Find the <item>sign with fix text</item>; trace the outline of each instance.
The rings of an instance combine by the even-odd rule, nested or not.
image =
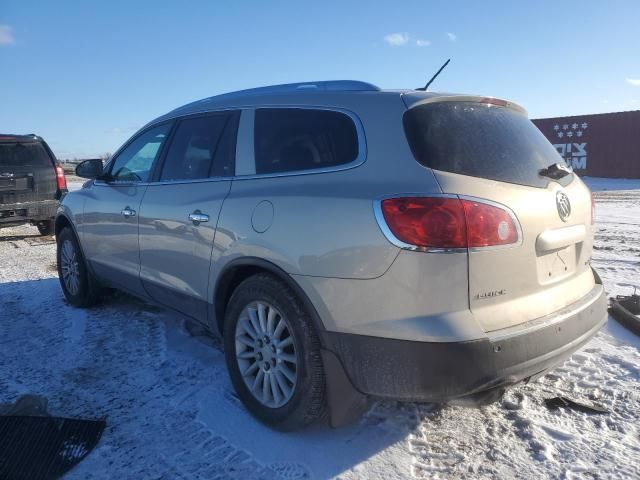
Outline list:
[[[589,123],[585,121],[579,122],[574,120],[573,123],[556,123],[553,127],[555,137],[553,145],[569,166],[578,171],[587,169],[588,155],[588,149],[587,134],[589,127]]]
[[[640,110],[632,111],[536,119],[532,120],[565,161],[579,176],[618,178],[640,178]]]

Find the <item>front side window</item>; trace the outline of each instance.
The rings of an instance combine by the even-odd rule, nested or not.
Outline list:
[[[150,129],[143,133],[130,143],[115,159],[110,170],[112,180],[118,181],[137,182],[145,182],[149,180],[151,169],[160,151],[162,146],[168,135],[171,125],[167,123]]]
[[[212,177],[226,177],[234,175],[235,136],[238,113],[219,113],[215,114],[184,119],[180,121],[167,152],[160,179],[164,181],[171,180],[196,179]]]
[[[347,115],[338,111],[291,108],[264,108],[256,110],[255,119],[254,141],[256,170],[256,174],[263,174],[300,171],[339,166],[353,162],[358,156],[358,136],[354,121]]]

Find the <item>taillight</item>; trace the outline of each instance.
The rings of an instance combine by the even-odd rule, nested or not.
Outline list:
[[[465,248],[467,244],[464,211],[459,199],[455,198],[427,197],[407,197],[403,198],[390,198],[382,201],[382,213],[387,224],[394,235],[401,241],[414,246],[421,247],[444,248]]]
[[[399,197],[386,199],[381,202],[381,212],[390,231],[397,240],[410,246],[427,249],[475,248],[513,244],[519,242],[519,232],[513,215],[506,209],[480,200],[452,197]]]
[[[595,214],[596,204],[594,195],[591,192],[591,225],[594,225],[595,223]]]
[[[65,176],[63,168],[59,165],[56,165],[55,168],[56,175],[57,187],[59,191],[66,191],[67,189],[67,185]]]
[[[509,245],[517,242],[519,238],[517,227],[511,214],[503,208],[478,201],[474,201],[463,199],[461,201],[464,207],[467,229],[468,247],[479,247]]]

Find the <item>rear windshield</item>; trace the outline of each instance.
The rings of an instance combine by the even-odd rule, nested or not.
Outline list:
[[[30,142],[28,143],[0,143],[0,167],[29,166],[52,166],[52,162],[47,152],[40,142]]]
[[[416,161],[432,169],[505,182],[544,188],[549,184],[549,178],[539,175],[539,171],[555,163],[566,164],[556,150],[525,115],[505,107],[471,102],[439,102],[414,107],[404,114],[404,129]],[[563,185],[569,184],[574,175],[569,175],[558,181]]]

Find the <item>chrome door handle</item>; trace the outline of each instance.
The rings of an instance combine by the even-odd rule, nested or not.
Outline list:
[[[136,211],[127,206],[121,212],[121,214],[125,217],[135,217],[136,215]]]
[[[201,223],[210,221],[209,220],[209,216],[197,210],[190,214],[189,213],[188,219],[193,222],[196,226],[200,224]]]

